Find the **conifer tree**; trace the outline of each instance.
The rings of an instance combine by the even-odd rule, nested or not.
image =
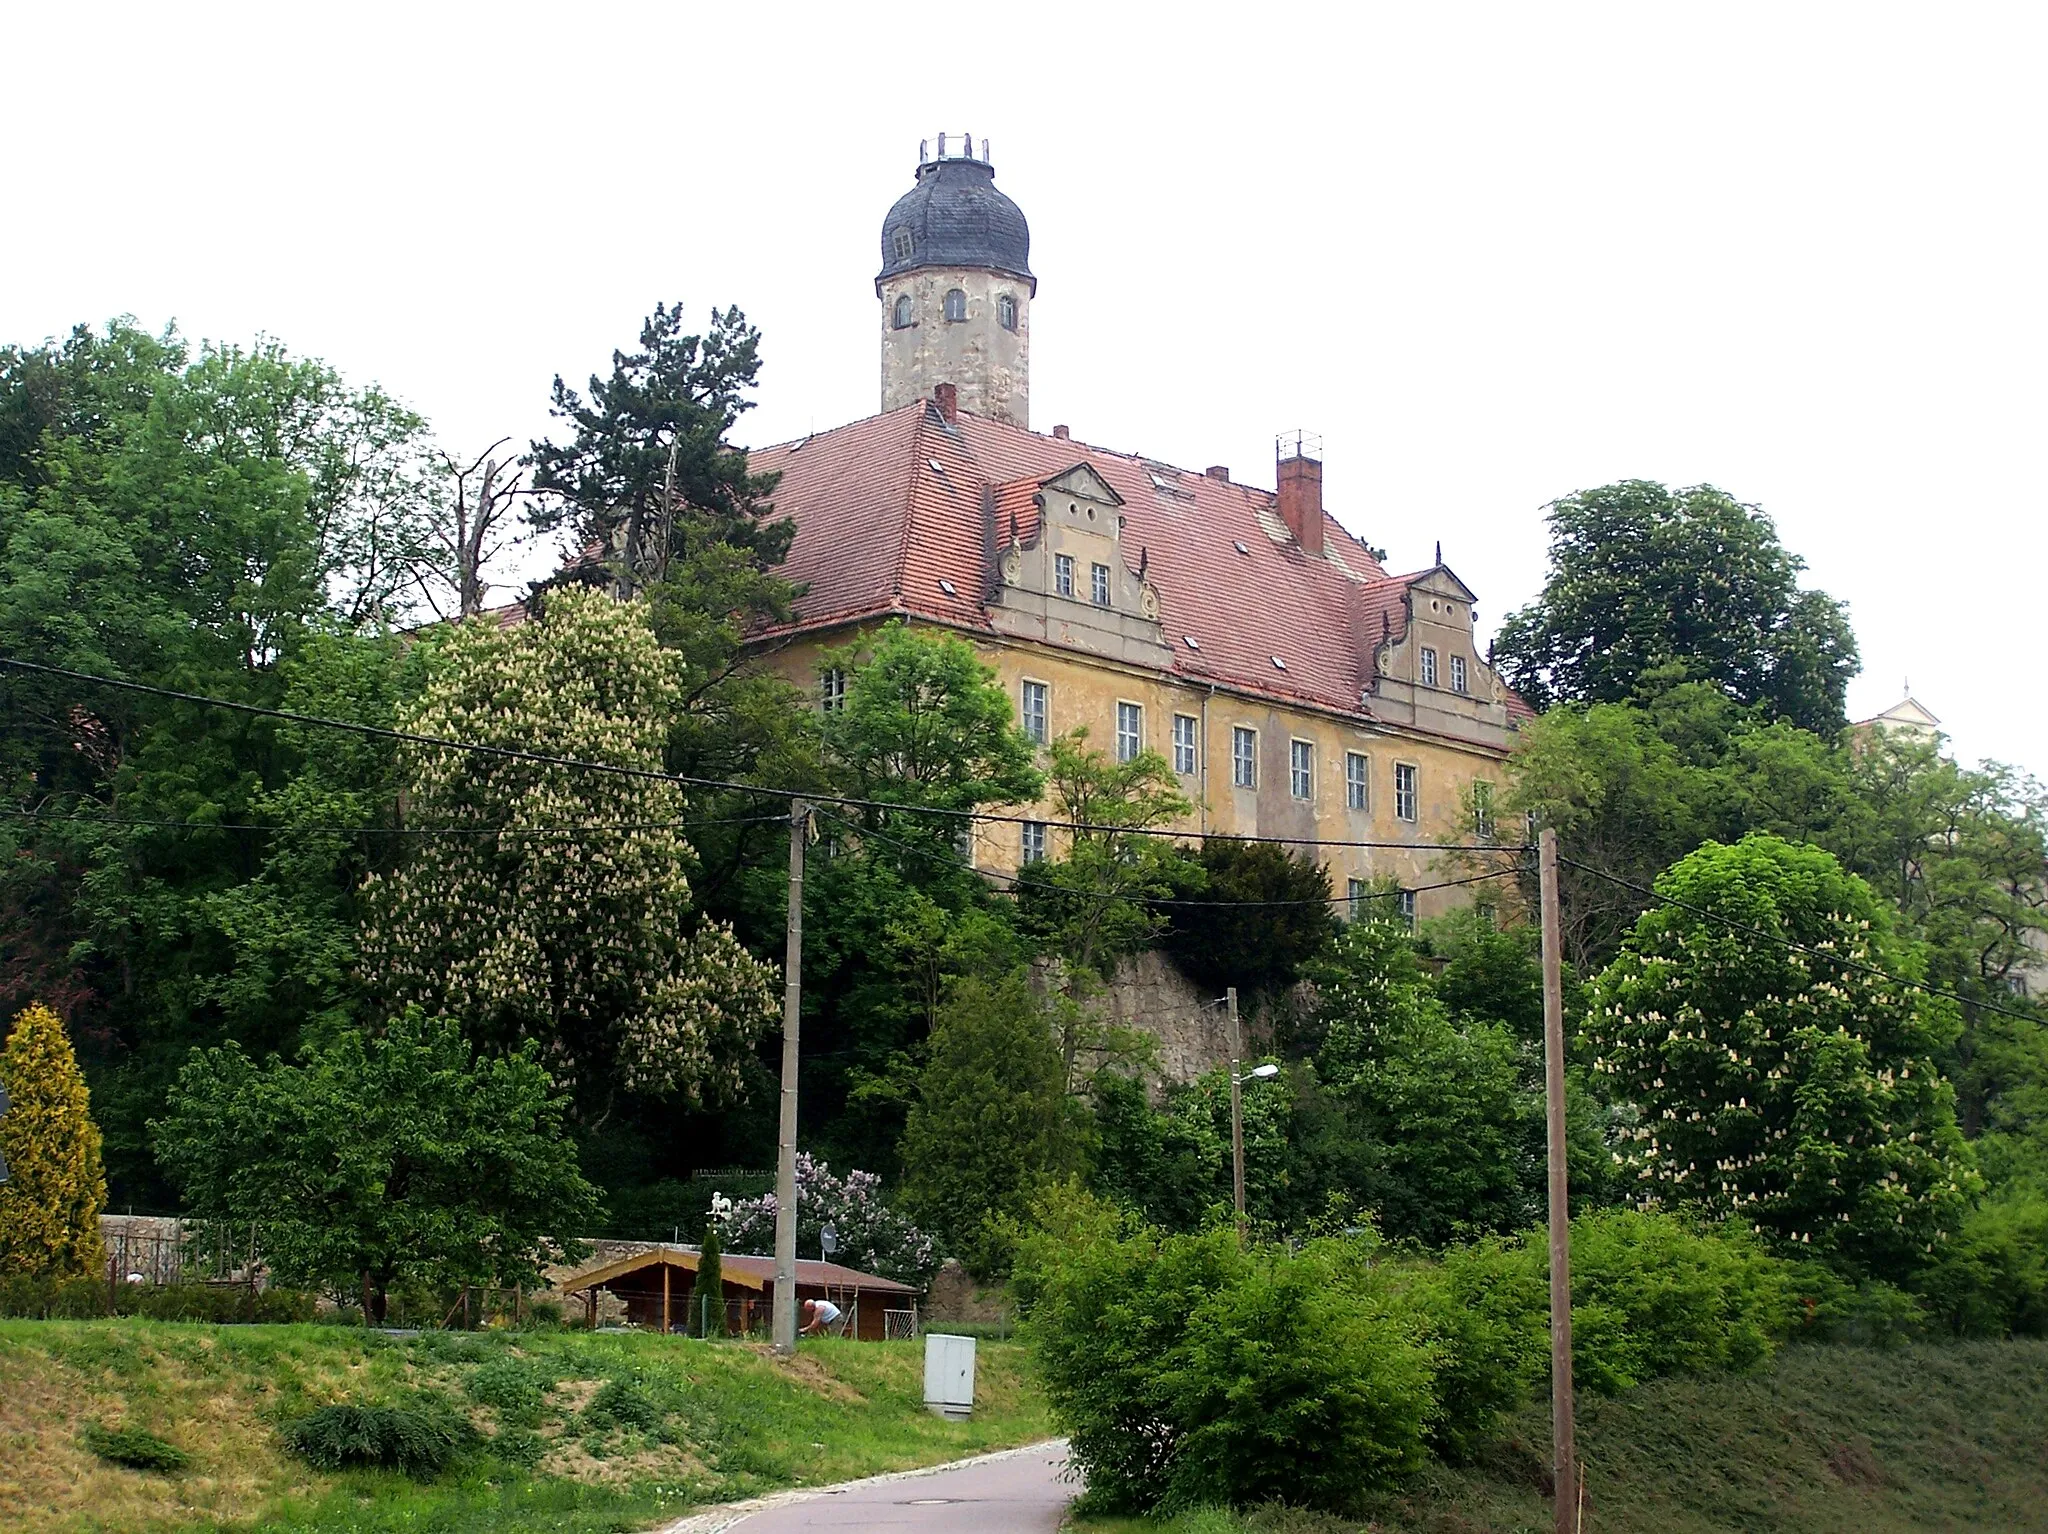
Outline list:
[[[48,1008],[35,1002],[18,1015],[0,1058],[0,1084],[9,1099],[8,1111],[0,1117],[0,1154],[10,1174],[0,1186],[0,1274],[61,1277],[96,1274],[106,1261],[98,1221],[105,1199],[100,1132],[90,1116],[88,1091],[61,1020]]]
[[[704,1337],[722,1337],[726,1330],[726,1317],[723,1293],[722,1264],[718,1222],[715,1217],[707,1220],[701,1246],[693,1293],[699,1315],[699,1330]]]

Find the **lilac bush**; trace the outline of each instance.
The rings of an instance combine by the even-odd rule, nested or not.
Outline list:
[[[838,1243],[832,1261],[907,1283],[923,1284],[938,1265],[934,1239],[887,1206],[882,1198],[880,1176],[856,1169],[840,1178],[825,1163],[799,1151],[796,1161],[798,1256],[817,1258],[823,1227],[832,1226]],[[733,1204],[724,1224],[722,1238],[726,1252],[738,1254],[773,1254],[778,1199],[771,1193]]]

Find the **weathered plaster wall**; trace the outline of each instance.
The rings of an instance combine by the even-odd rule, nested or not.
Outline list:
[[[972,269],[929,268],[909,272],[881,284],[881,409],[886,412],[931,396],[936,383],[956,384],[960,409],[1028,427],[1030,284],[1014,277]],[[944,294],[955,287],[966,293],[966,318],[959,322],[944,319]],[[1018,328],[1009,331],[997,321],[997,300],[1004,293],[1014,298],[1018,309]],[[899,294],[912,297],[912,325],[897,330],[892,319]]]

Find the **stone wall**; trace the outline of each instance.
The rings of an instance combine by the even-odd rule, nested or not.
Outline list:
[[[1148,951],[1123,959],[1097,1004],[1101,1019],[1111,1026],[1142,1033],[1156,1046],[1156,1078],[1161,1085],[1180,1085],[1229,1062],[1229,1039],[1225,1009],[1200,992],[1162,952]]]

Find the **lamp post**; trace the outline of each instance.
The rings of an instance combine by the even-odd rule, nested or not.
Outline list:
[[[1230,1032],[1230,1060],[1229,1064],[1232,1137],[1234,1212],[1239,1238],[1243,1238],[1247,1224],[1241,1088],[1243,1081],[1269,1079],[1278,1074],[1279,1066],[1269,1063],[1258,1066],[1248,1073],[1240,1073],[1241,1047],[1237,993],[1236,987],[1228,987],[1225,998]]]

